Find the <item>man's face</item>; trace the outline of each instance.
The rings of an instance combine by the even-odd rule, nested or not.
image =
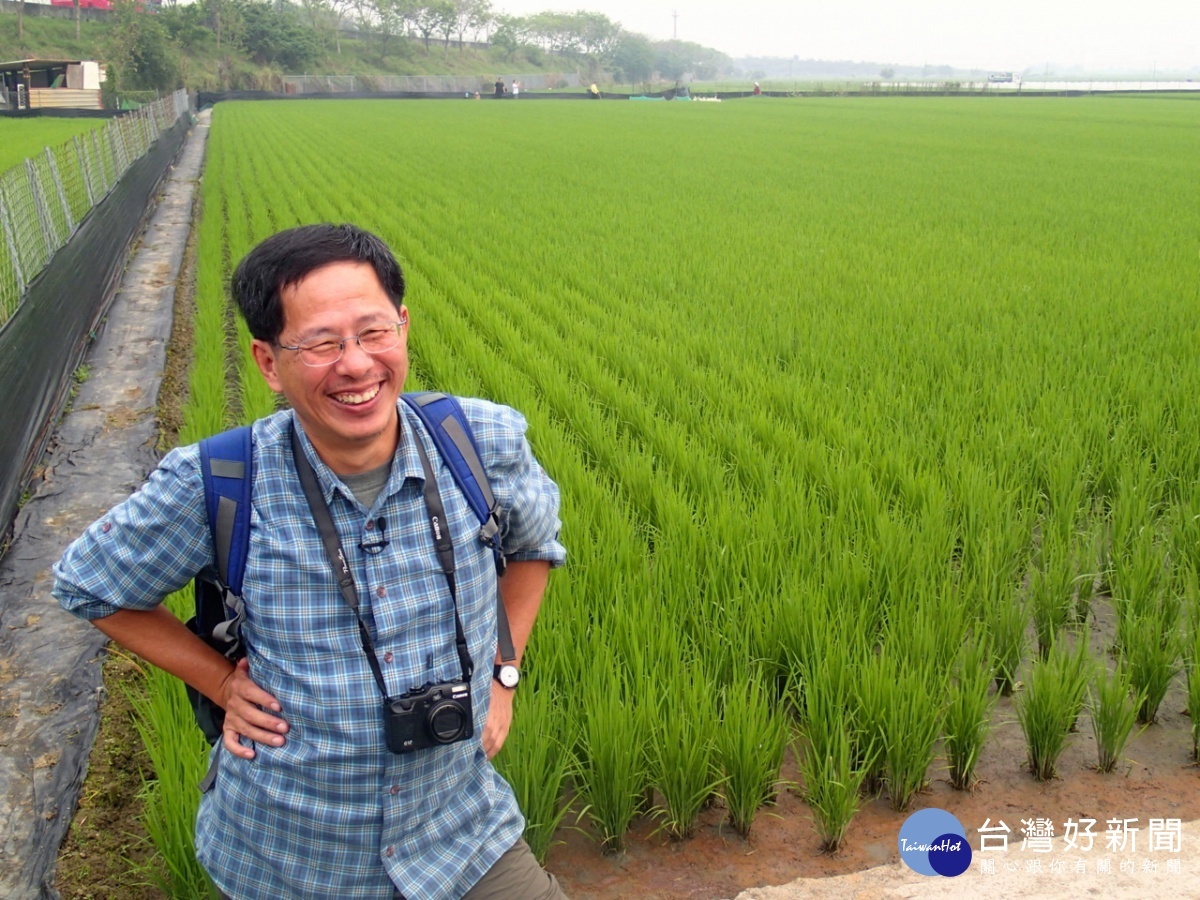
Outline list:
[[[353,474],[383,465],[394,453],[398,440],[397,401],[408,372],[407,325],[402,328],[400,343],[393,350],[368,355],[355,340],[347,340],[340,360],[326,367],[307,367],[297,352],[255,339],[252,345],[254,357],[270,387],[286,397],[321,458],[338,474]],[[284,324],[277,343],[292,346],[328,339],[346,339],[371,326],[386,325],[402,318],[368,263],[337,262],[315,270],[298,283],[281,292]]]

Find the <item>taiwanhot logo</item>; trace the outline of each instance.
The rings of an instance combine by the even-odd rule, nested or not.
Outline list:
[[[971,866],[972,851],[963,826],[953,814],[940,809],[930,808],[915,812],[907,818],[900,830],[898,844],[901,859],[912,870],[923,875],[952,877],[960,875]]]

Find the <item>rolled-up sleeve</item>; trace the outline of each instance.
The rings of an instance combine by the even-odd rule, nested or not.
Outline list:
[[[52,593],[66,611],[88,620],[100,619],[122,609],[152,609],[168,594],[185,586],[198,572],[212,564],[212,550],[204,507],[203,484],[199,469],[198,448],[194,445],[175,449],[164,458],[143,487],[92,524],[67,550],[53,569],[55,584]]]
[[[463,406],[472,427],[493,492],[502,510],[502,542],[507,559],[515,561],[546,560],[555,568],[566,562],[566,548],[558,541],[560,528],[560,493],[558,487],[538,463],[526,438],[527,422],[521,414],[510,408],[479,400],[463,400]]]

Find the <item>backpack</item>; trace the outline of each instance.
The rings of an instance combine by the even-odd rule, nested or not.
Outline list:
[[[200,441],[200,458],[207,518],[216,558],[216,574],[205,573],[194,578],[195,615],[185,624],[203,640],[233,662],[246,655],[239,632],[243,614],[242,589],[250,539],[251,495],[253,480],[253,447],[250,426],[242,426]],[[403,401],[417,414],[480,523],[479,540],[492,550],[498,575],[504,575],[505,559],[501,545],[500,512],[483,468],[473,434],[460,404],[451,396],[435,391],[402,394]],[[187,693],[199,726],[211,746],[221,737],[225,710],[188,685]],[[499,616],[501,631],[507,633],[507,616]]]

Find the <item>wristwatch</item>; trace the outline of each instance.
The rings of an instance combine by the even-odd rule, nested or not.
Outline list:
[[[513,689],[517,686],[520,680],[520,673],[516,665],[509,663],[494,665],[493,672],[493,678],[506,688]]]

